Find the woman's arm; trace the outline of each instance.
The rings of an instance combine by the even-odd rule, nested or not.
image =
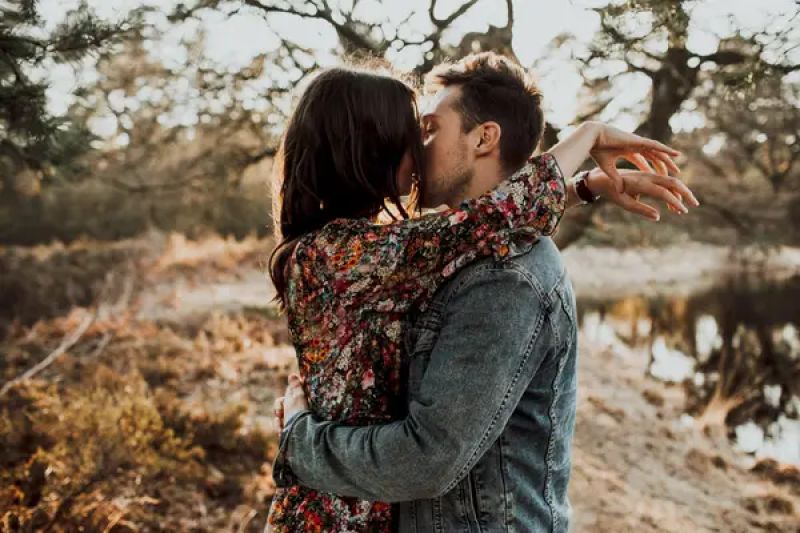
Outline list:
[[[317,290],[330,290],[337,304],[367,310],[403,312],[430,297],[442,282],[465,264],[479,257],[494,256],[501,259],[511,252],[515,242],[531,241],[554,232],[565,208],[566,189],[564,179],[552,154],[544,154],[531,160],[523,168],[491,190],[477,198],[464,201],[459,207],[389,224],[377,224],[365,219],[343,219],[330,223],[306,246],[299,245],[295,252],[295,268],[314,269],[313,273],[296,271],[293,279],[313,277],[320,281],[316,285]]]
[[[573,176],[590,156],[590,151],[594,148],[603,125],[599,123],[587,122],[582,124],[573,132],[567,137],[547,151],[554,156],[565,176]]]

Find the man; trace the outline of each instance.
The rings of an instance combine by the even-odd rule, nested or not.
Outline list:
[[[576,401],[577,331],[574,295],[558,252],[550,239],[540,239],[537,243],[515,247],[503,261],[484,259],[464,268],[442,288],[423,316],[417,318],[407,337],[408,367],[408,411],[403,420],[379,426],[350,427],[317,419],[306,410],[291,417],[281,435],[280,452],[275,465],[275,480],[281,486],[295,481],[320,490],[372,500],[399,502],[393,513],[399,531],[566,531],[570,520],[567,492]],[[524,71],[507,59],[491,54],[480,54],[437,69],[430,79],[441,87],[423,118],[427,168],[422,204],[455,206],[492,188],[522,165],[541,139],[543,121],[538,90]],[[605,173],[596,171],[569,185],[569,203],[593,200],[592,192],[602,192],[627,209],[656,219],[657,211],[634,198],[640,193],[667,200],[674,209],[686,210],[679,197],[694,198],[683,185],[671,178],[641,172],[624,174],[628,194],[619,192]],[[657,160],[659,167],[672,161]]]

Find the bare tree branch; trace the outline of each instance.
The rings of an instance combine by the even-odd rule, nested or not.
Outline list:
[[[450,26],[453,22],[464,14],[480,0],[469,0],[463,4],[449,16],[443,19],[436,17],[435,12],[438,0],[430,0],[428,12],[431,20],[436,27],[440,29],[444,29]]]
[[[291,7],[284,7],[268,4],[258,0],[244,0],[244,4],[258,9],[265,15],[272,13],[283,13],[305,18],[322,20],[328,23],[336,30],[337,34],[350,51],[357,50],[368,52],[379,56],[383,54],[389,45],[385,42],[376,42],[369,38],[368,32],[360,33],[355,29],[359,24],[372,29],[378,27],[378,25],[364,23],[360,21],[357,25],[346,14],[344,23],[336,21],[333,12],[327,2],[315,6],[315,11],[307,11]]]
[[[722,50],[710,54],[702,55],[692,54],[693,57],[697,57],[703,61],[710,61],[722,65],[731,65],[744,63],[749,58],[743,54],[737,51],[727,50]]]
[[[514,21],[514,17],[513,0],[506,0],[507,12],[507,22],[504,28],[505,29],[510,31],[512,29]]]

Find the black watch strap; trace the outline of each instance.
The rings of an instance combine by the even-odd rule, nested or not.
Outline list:
[[[579,173],[575,182],[576,192],[579,198],[586,203],[593,203],[597,198],[590,190],[586,183],[586,178],[590,171],[584,171]]]

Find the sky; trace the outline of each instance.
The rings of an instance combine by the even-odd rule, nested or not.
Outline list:
[[[244,11],[232,17],[216,12],[205,13],[200,22],[193,21],[176,27],[167,23],[165,16],[177,2],[173,0],[88,0],[89,5],[101,16],[110,20],[118,18],[134,7],[145,5],[158,8],[150,19],[161,30],[161,37],[149,45],[150,52],[167,66],[182,64],[187,54],[180,41],[202,29],[206,34],[205,58],[219,69],[236,69],[246,64],[256,55],[277,48],[279,40],[271,27],[318,51],[326,63],[337,61],[330,51],[336,42],[336,35],[326,23],[279,14],[275,15],[270,28],[258,14]],[[549,51],[547,47],[553,38],[562,33],[573,33],[579,43],[587,43],[599,26],[599,17],[588,8],[604,5],[606,0],[515,0],[514,50],[525,67],[537,64],[536,73],[544,93],[549,121],[561,126],[569,124],[580,108],[578,94],[582,81],[573,63],[568,60],[570,50]],[[757,29],[781,20],[780,14],[793,10],[794,0],[698,0],[693,3],[688,47],[694,52],[707,53],[716,49],[719,38],[730,35],[735,27]],[[619,127],[632,129],[638,124],[638,112],[646,101],[650,83],[643,74],[630,74],[620,79],[614,90],[614,101],[599,118],[613,122]],[[87,62],[76,71],[73,66],[63,65],[47,69],[45,76],[53,83],[48,93],[50,110],[55,114],[63,114],[72,100],[71,92],[80,84],[92,84],[97,78],[91,62]],[[388,1],[362,0],[360,8],[362,16],[400,20],[410,13],[414,16],[401,30],[406,35],[413,35],[426,25],[428,0]],[[489,24],[504,25],[506,20],[505,2],[500,0],[482,0],[462,17],[445,36],[445,41],[456,42],[466,31],[485,31]],[[40,7],[48,29],[52,29],[79,0],[40,0]],[[389,57],[398,68],[408,69],[416,63],[420,51],[411,48],[392,52]],[[673,127],[678,130],[688,130],[702,125],[702,117],[688,109],[673,118]],[[171,117],[165,117],[165,123],[190,125],[197,122],[197,114],[188,108],[181,108]],[[92,127],[99,135],[110,136],[116,132],[116,120],[107,115],[94,120]],[[443,16],[462,4],[464,0],[441,0],[436,14]],[[630,25],[646,32],[649,25],[645,17],[630,17]],[[187,82],[174,89],[191,95],[192,87]],[[249,96],[258,107],[258,87],[254,86]],[[348,3],[352,0],[332,0]]]

